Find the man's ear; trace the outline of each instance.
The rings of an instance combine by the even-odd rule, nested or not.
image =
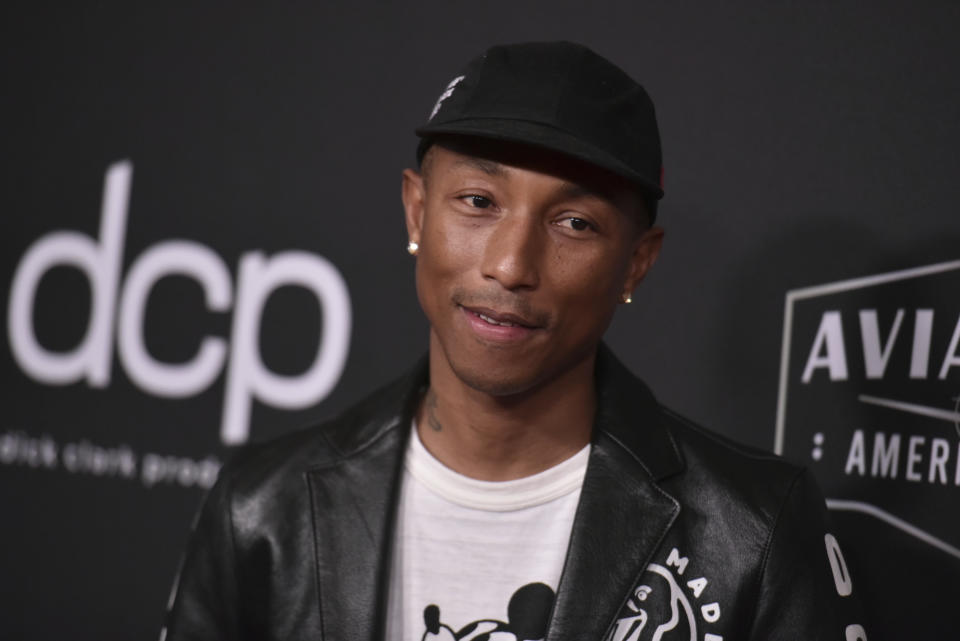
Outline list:
[[[646,230],[636,239],[630,261],[629,269],[623,293],[627,294],[632,293],[646,275],[658,257],[662,246],[664,235],[664,229],[655,226]]]
[[[420,243],[425,201],[426,197],[422,175],[411,169],[405,169],[402,174],[402,191],[401,196],[405,211],[405,219],[408,235],[409,242]]]

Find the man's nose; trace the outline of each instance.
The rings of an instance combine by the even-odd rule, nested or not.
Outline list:
[[[539,283],[539,265],[544,242],[543,231],[536,217],[519,213],[511,213],[500,219],[492,233],[488,236],[481,267],[484,277],[495,280],[507,290],[526,289],[535,289]]]

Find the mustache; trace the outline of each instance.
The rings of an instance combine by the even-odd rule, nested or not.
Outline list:
[[[451,295],[452,301],[459,306],[467,308],[487,308],[502,314],[507,314],[519,317],[523,319],[524,324],[536,327],[544,327],[548,325],[551,319],[550,314],[533,306],[527,298],[522,295],[514,294],[507,292],[483,292],[469,291],[463,288],[456,288]]]

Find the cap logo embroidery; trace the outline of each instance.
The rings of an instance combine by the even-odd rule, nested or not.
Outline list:
[[[437,100],[432,110],[428,120],[432,120],[439,110],[443,102],[452,95],[457,85],[465,79],[465,75],[461,75],[450,81],[450,82]]]

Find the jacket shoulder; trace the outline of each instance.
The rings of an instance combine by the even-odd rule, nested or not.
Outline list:
[[[773,526],[785,501],[799,483],[812,483],[812,478],[806,468],[789,461],[771,452],[741,444],[706,428],[667,408],[661,408],[663,418],[684,461],[684,473],[668,481],[683,498],[682,502],[698,504],[715,511],[722,508],[733,514],[757,516],[768,528]]]
[[[743,444],[695,422],[668,407],[660,406],[660,411],[682,449],[704,449],[715,455],[726,457],[748,464],[769,465],[782,467],[786,470],[799,471],[799,466],[768,450]]]

